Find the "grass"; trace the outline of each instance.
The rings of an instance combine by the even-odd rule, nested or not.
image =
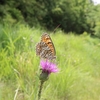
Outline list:
[[[57,61],[58,66],[60,70],[61,71],[57,74],[51,74],[48,81],[46,82],[45,82],[42,93],[42,97],[41,100],[99,100],[100,98],[100,66],[100,40],[97,38],[93,38],[89,35],[87,34],[83,34],[79,36],[72,33],[66,34],[62,31],[60,30],[55,33],[56,34],[51,34],[51,37],[54,43],[56,49]],[[34,28],[36,27],[31,28],[27,26],[19,24],[15,25],[17,26],[4,25],[0,25],[0,100],[37,100],[37,95],[39,87],[39,81],[38,77],[39,73],[39,65],[40,59],[36,56],[35,49],[36,43],[40,41],[40,36],[45,31],[38,28]]]

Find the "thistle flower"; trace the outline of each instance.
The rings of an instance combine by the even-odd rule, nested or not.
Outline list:
[[[38,100],[40,100],[42,88],[43,87],[43,83],[47,80],[48,80],[48,75],[49,77],[50,73],[55,73],[59,71],[56,65],[56,64],[53,63],[47,60],[41,60],[40,65],[41,65],[41,69],[42,71],[39,78],[40,78],[41,82],[39,91],[38,96]]]
[[[43,73],[47,73],[49,76],[50,73],[54,73],[58,72],[58,68],[57,68],[56,64],[53,63],[48,61],[49,60],[44,61],[46,60],[42,60],[40,63],[41,67]]]

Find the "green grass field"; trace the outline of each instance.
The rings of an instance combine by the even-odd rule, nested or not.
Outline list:
[[[60,70],[60,72],[55,74],[51,74],[48,81],[45,82],[42,92],[42,95],[41,100],[100,100],[100,39],[92,37],[85,32],[84,34],[80,35],[76,35],[72,33],[65,34],[63,31],[59,30],[54,34],[50,34],[55,46],[57,59],[57,64]],[[40,41],[40,37],[43,32],[45,32],[46,31],[39,28],[32,27],[34,28],[28,28],[30,27],[18,24],[16,26],[4,25],[5,26],[0,25],[0,100],[37,100],[37,96],[39,88],[40,82],[38,76],[40,72],[39,68],[40,60],[36,55],[35,49],[36,43]],[[47,32],[50,33],[52,32]]]

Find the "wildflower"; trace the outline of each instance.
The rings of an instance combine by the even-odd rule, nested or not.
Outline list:
[[[40,62],[42,73],[41,71],[40,77],[39,77],[41,82],[39,91],[38,96],[38,100],[40,100],[42,90],[43,84],[47,79],[48,81],[48,75],[49,77],[50,73],[55,73],[59,71],[56,65],[55,63],[54,65],[54,63],[47,60],[43,60]]]
[[[53,63],[48,61],[49,60],[44,61],[46,60],[42,60],[40,63],[42,72],[40,76],[40,80],[47,80],[50,73],[54,73],[58,72],[58,68],[57,68],[56,64]]]
[[[53,63],[48,61],[49,60],[43,61],[43,59],[40,63],[41,67],[42,67],[42,71],[45,73],[50,74],[50,73],[54,73],[58,72],[58,68],[57,68],[56,64]]]

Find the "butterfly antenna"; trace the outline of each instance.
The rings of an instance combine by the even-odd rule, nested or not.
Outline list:
[[[54,30],[52,33],[55,33],[56,29],[62,24],[59,24]]]

